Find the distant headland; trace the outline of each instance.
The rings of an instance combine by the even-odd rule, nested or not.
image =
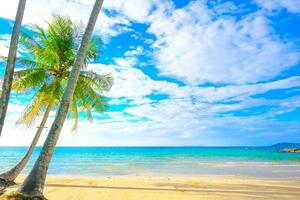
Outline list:
[[[276,148],[300,148],[300,143],[289,143],[283,142],[285,143],[279,143],[272,145],[271,146],[271,147]]]
[[[279,144],[275,144],[270,147],[274,148],[278,149],[280,152],[289,153],[300,153],[300,143],[277,143]]]

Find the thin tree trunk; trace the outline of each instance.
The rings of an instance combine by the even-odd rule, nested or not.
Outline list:
[[[4,124],[4,122],[7,110],[9,98],[11,90],[13,79],[14,69],[15,65],[16,55],[18,44],[20,30],[25,8],[26,0],[19,0],[19,2],[16,16],[11,39],[7,63],[6,72],[5,70],[5,75],[2,87],[2,92],[0,100],[0,137]]]
[[[35,148],[38,141],[43,130],[49,115],[51,110],[51,104],[49,104],[48,107],[47,107],[41,122],[36,133],[32,142],[28,150],[25,155],[19,163],[14,167],[8,171],[0,175],[0,178],[3,179],[8,182],[14,182],[14,181],[24,168],[32,154]]]
[[[84,34],[71,72],[66,89],[64,93],[63,97],[55,118],[40,154],[31,171],[21,186],[18,191],[24,195],[28,195],[28,196],[44,198],[42,194],[49,165],[52,156],[58,139],[65,120],[76,85],[80,72],[82,66],[84,62],[86,56],[87,48],[89,42],[95,25],[101,8],[104,0],[96,0],[96,1],[91,14]]]

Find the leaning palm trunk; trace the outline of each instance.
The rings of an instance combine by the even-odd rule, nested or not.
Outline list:
[[[48,118],[49,114],[51,110],[51,104],[49,104],[48,107],[47,107],[42,120],[40,124],[32,142],[28,150],[25,155],[19,163],[14,167],[8,171],[2,174],[0,174],[0,179],[5,179],[3,180],[9,183],[7,184],[13,184],[13,183],[16,178],[21,172],[24,168],[32,154],[34,150],[42,132]]]
[[[14,69],[16,57],[17,48],[18,44],[20,30],[24,12],[25,8],[26,0],[19,0],[19,2],[16,16],[11,39],[8,57],[6,71],[5,70],[5,75],[2,87],[2,92],[0,100],[0,136],[2,131],[6,114],[10,94],[13,80]]]
[[[89,21],[82,39],[80,47],[70,75],[66,89],[64,92],[62,100],[53,123],[51,127],[41,152],[31,171],[19,189],[20,193],[27,196],[43,198],[43,190],[45,182],[47,172],[50,161],[56,145],[58,139],[69,108],[70,104],[80,72],[82,66],[87,52],[87,47],[89,42],[96,22],[101,8],[104,0],[97,0],[93,8]]]

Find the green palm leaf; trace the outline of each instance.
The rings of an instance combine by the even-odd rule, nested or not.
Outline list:
[[[27,53],[29,58],[17,58],[18,63],[29,68],[16,71],[13,86],[14,90],[18,92],[23,92],[28,90],[37,91],[18,122],[32,125],[37,117],[43,112],[47,106],[56,107],[59,105],[70,74],[70,70],[74,62],[78,47],[78,43],[81,39],[84,27],[73,23],[69,17],[64,17],[54,14],[46,29],[36,25],[32,26],[32,33],[22,33],[20,43]],[[68,112],[68,117],[74,119],[74,123],[72,130],[77,129],[81,111],[83,112],[88,120],[93,120],[93,111],[102,112],[107,108],[108,102],[100,93],[109,90],[114,82],[110,75],[101,75],[95,72],[89,71],[82,71]],[[88,45],[88,50],[84,65],[85,66],[99,55],[99,40],[94,38]]]
[[[92,71],[81,71],[79,78],[79,79],[83,81],[88,85],[89,85],[94,88],[106,91],[109,91],[112,86],[114,82],[114,80],[112,76],[108,74],[109,75],[101,75]]]
[[[42,68],[30,68],[32,69],[28,69],[17,71],[15,72],[14,77],[15,75],[15,80],[12,87],[15,91],[20,92],[24,91],[29,89],[38,87],[45,82],[45,79],[49,76],[46,71]]]

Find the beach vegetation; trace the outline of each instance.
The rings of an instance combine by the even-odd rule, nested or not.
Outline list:
[[[43,191],[45,183],[47,173],[50,162],[55,148],[62,128],[68,112],[69,108],[72,107],[72,98],[78,83],[80,84],[79,78],[81,70],[85,63],[86,57],[89,53],[88,48],[95,25],[103,3],[103,0],[96,0],[93,8],[88,22],[85,30],[81,40],[80,46],[75,58],[74,65],[72,62],[72,67],[70,75],[68,79],[67,85],[63,93],[62,99],[58,108],[57,112],[42,149],[32,169],[27,177],[23,183],[17,191],[23,194],[30,196],[39,196],[43,197]]]
[[[47,22],[48,25],[47,29],[37,25],[32,26],[32,33],[22,33],[20,43],[23,49],[27,54],[27,58],[18,58],[16,62],[27,68],[15,72],[13,88],[17,93],[30,91],[34,93],[33,97],[19,121],[19,123],[31,126],[35,124],[34,122],[42,115],[42,118],[32,142],[28,150],[25,155],[18,164],[8,171],[0,175],[0,178],[12,183],[24,168],[30,158],[44,128],[51,111],[56,109],[59,105],[64,91],[67,86],[68,79],[71,73],[70,71],[74,63],[84,28],[79,24],[73,23],[69,17],[65,16],[53,15],[51,21]],[[113,82],[112,77],[108,74],[102,75],[87,69],[87,64],[96,59],[99,54],[99,39],[93,38],[87,45],[87,52],[85,58],[80,66],[80,71],[76,87],[74,89],[74,93],[68,109],[68,116],[74,120],[72,131],[77,129],[80,112],[84,114],[89,121],[93,119],[92,111],[103,112],[107,107],[107,101],[101,93],[109,90]]]

